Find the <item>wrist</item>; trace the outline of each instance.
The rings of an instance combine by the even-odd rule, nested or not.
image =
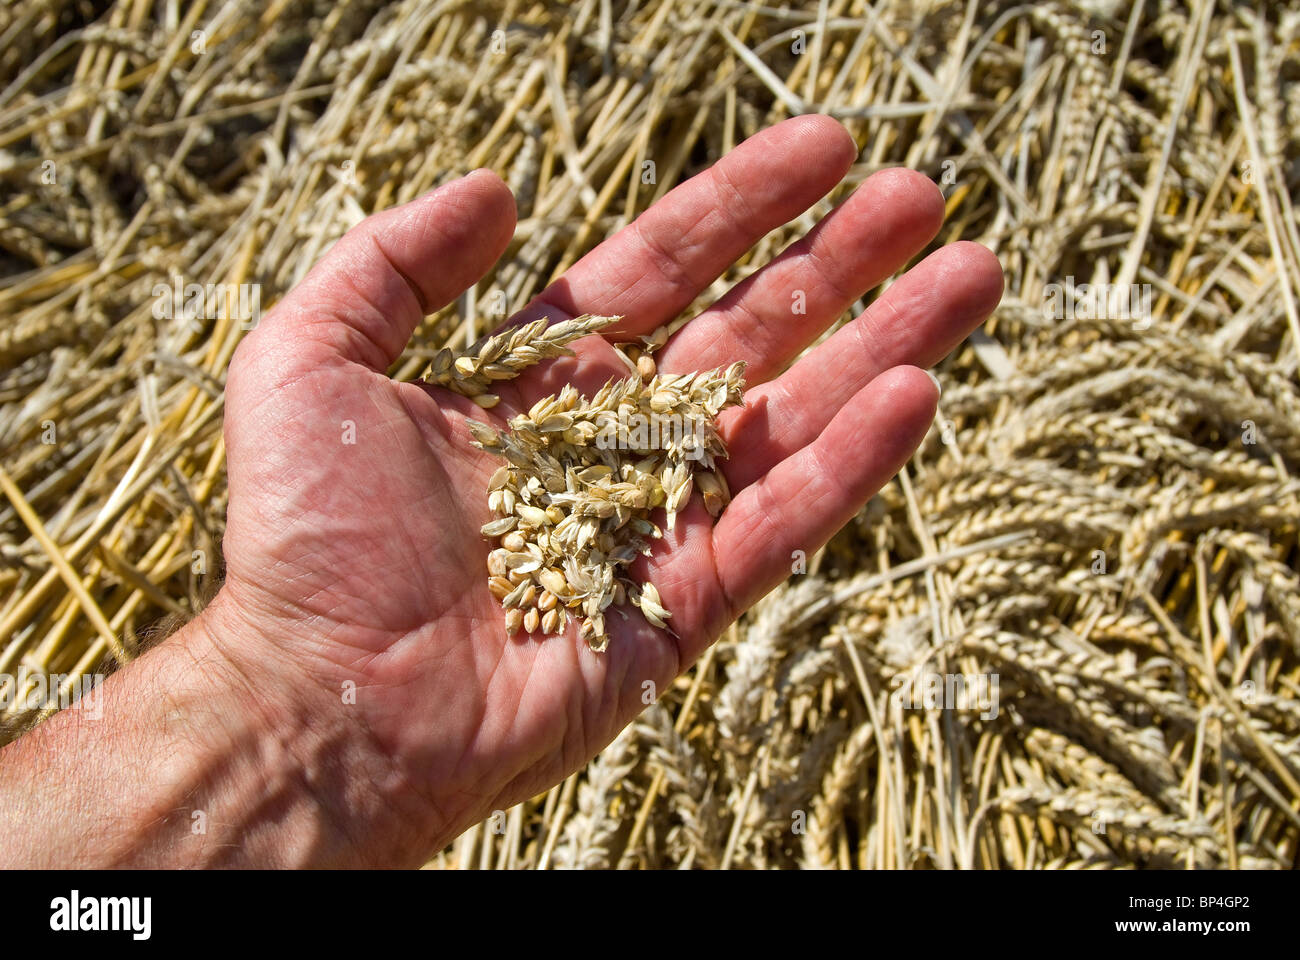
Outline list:
[[[182,631],[161,670],[172,671],[171,683],[184,688],[193,683],[199,704],[192,708],[211,723],[198,768],[211,771],[206,789],[215,809],[208,819],[209,837],[216,826],[220,841],[203,845],[202,863],[221,865],[324,867],[418,865],[425,854],[431,811],[374,741],[345,689],[329,690],[287,656],[267,618],[250,616],[225,588],[202,613]]]
[[[346,841],[332,826],[329,803],[318,794],[324,787],[311,765],[325,763],[329,736],[318,729],[313,743],[310,707],[295,700],[293,687],[255,655],[263,640],[234,617],[220,593],[203,613],[105,683],[101,742],[95,745],[106,770],[128,768],[136,772],[116,804],[133,812],[118,819],[115,832],[99,831],[104,847],[85,852],[90,865],[172,867],[285,867],[342,861]],[[60,730],[74,754],[86,751],[85,732]]]
[[[0,751],[0,863],[6,866],[54,868],[352,866],[419,865],[435,835],[433,809],[408,788],[341,699],[300,677],[274,648],[276,639],[242,616],[230,597],[219,595],[198,618],[105,681],[92,695],[94,704],[64,710]]]

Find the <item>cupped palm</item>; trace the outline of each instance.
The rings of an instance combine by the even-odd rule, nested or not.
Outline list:
[[[423,315],[448,303],[485,274],[510,242],[515,223],[513,199],[496,175],[482,170],[364,222],[348,233],[239,348],[228,373],[226,425],[230,487],[223,603],[262,625],[268,661],[314,688],[356,724],[438,811],[428,842],[436,846],[486,814],[556,783],[600,749],[743,610],[791,573],[791,554],[817,550],[910,456],[932,421],[938,391],[921,368],[935,364],[993,309],[1001,293],[1001,272],[989,251],[965,242],[940,248],[893,284],[867,310],[791,366],[791,362],[860,296],[903,266],[935,236],[942,222],[943,198],[926,177],[900,169],[877,172],[803,237],[684,327],[658,355],[664,372],[704,369],[742,360],[748,363],[746,405],[721,418],[731,457],[723,467],[735,499],[715,523],[696,498],[637,573],[653,580],[672,614],[672,634],[650,627],[633,608],[606,616],[613,642],[599,655],[578,640],[574,621],[563,636],[507,636],[500,606],[486,589],[486,482],[498,462],[470,445],[467,416],[497,424],[569,381],[588,392],[622,371],[609,342],[647,333],[675,316],[764,234],[799,215],[843,179],[857,153],[845,129],[826,117],[788,119],[761,133],[674,191],[575,265],[509,322],[590,312],[624,316],[614,333],[575,343],[576,356],[544,364],[501,386],[502,403],[489,412],[438,386],[392,381],[386,374]]]

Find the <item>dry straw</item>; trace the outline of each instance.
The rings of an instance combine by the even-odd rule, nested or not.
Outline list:
[[[115,2],[92,24],[82,4],[22,2],[0,8],[0,464],[0,671],[9,733],[41,712],[15,709],[13,693],[135,653],[161,616],[194,611],[213,588],[225,505],[220,386],[243,325],[228,314],[193,325],[152,317],[155,283],[257,283],[267,310],[351,224],[481,164],[499,171],[518,196],[519,236],[491,278],[422,326],[392,375],[407,380],[482,337],[603,238],[741,139],[798,109],[841,117],[862,150],[847,183],[800,220],[765,237],[690,312],[765,263],[873,170],[900,164],[930,173],[944,190],[948,217],[938,241],[982,240],[1005,265],[1008,291],[992,320],[942,364],[941,418],[916,457],[831,544],[744,619],[585,771],[507,813],[505,830],[476,826],[433,860],[438,867],[1294,867],[1300,835],[1300,643],[1296,634],[1300,443],[1300,234],[1293,202],[1300,149],[1299,16],[1294,4],[1010,4],[845,0],[785,7],[727,0],[349,4],[212,2],[175,6]],[[926,706],[927,677],[999,678],[996,714],[974,698]],[[1067,307],[1059,292],[1086,283],[1139,292],[1137,314]],[[491,396],[487,357],[461,392]]]

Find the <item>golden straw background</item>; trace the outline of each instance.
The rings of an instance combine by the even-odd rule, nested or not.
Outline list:
[[[833,0],[779,6],[726,0],[586,0],[574,4],[23,0],[0,10],[0,652],[6,740],[42,713],[17,707],[49,675],[101,672],[200,607],[218,583],[225,498],[221,397],[226,365],[244,330],[238,319],[155,319],[156,283],[257,284],[266,311],[350,225],[482,164],[500,172],[517,195],[521,227],[495,275],[420,329],[393,376],[415,379],[438,347],[466,345],[676,184],[761,128],[795,112],[838,116],[862,148],[849,180],[806,217],[766,237],[700,304],[766,262],[876,168],[906,164],[941,182],[949,215],[939,240],[977,239],[999,254],[1008,291],[993,319],[941,366],[941,414],[919,454],[843,533],[731,631],[582,773],[467,832],[430,864],[447,868],[590,867],[1294,867],[1300,831],[1300,591],[1297,573],[1300,447],[1300,233],[1294,203],[1300,172],[1300,6],[1172,2],[1045,4]],[[1149,291],[1150,315],[1095,317],[1055,296],[1069,282]],[[968,697],[949,710],[925,707],[928,675],[997,678],[997,716]]]

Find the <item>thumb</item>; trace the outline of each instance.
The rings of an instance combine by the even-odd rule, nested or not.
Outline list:
[[[489,169],[479,169],[400,206],[375,214],[348,231],[246,340],[257,342],[256,353],[268,350],[281,356],[302,355],[304,347],[320,346],[340,357],[383,373],[399,356],[421,318],[452,301],[490,269],[509,244],[516,222],[514,199],[505,183]]]

